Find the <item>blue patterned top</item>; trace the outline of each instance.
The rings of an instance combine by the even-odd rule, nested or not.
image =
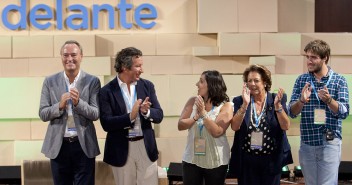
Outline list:
[[[338,113],[336,114],[332,112],[326,103],[317,98],[316,94],[314,92],[314,88],[312,91],[309,102],[305,104],[301,112],[301,122],[300,126],[301,134],[301,142],[313,146],[319,146],[323,144],[323,135],[327,128],[335,132],[335,137],[342,139],[342,119],[345,119],[349,114],[349,94],[346,79],[342,76],[336,73],[329,67],[328,75],[323,77],[319,83],[316,79],[312,73],[306,73],[299,76],[296,80],[288,107],[290,117],[293,118],[297,117],[297,115],[293,115],[291,111],[291,107],[297,100],[298,102],[303,88],[307,82],[312,83],[315,88],[323,88],[324,85],[326,85],[329,79],[330,75],[332,75],[329,83],[327,86],[329,93],[334,100],[338,102]],[[325,109],[326,119],[325,124],[314,124],[314,110],[315,108]]]

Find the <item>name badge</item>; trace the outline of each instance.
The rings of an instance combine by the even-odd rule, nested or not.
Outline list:
[[[259,131],[253,131],[251,134],[251,149],[262,149],[263,145],[263,132]]]
[[[67,121],[67,125],[68,131],[76,131],[76,129],[73,116],[71,115],[69,115]]]
[[[129,129],[128,132],[128,136],[131,137],[136,137],[139,132],[140,129],[140,125],[139,124],[135,124],[134,127],[134,128]]]
[[[195,155],[205,155],[206,153],[206,147],[205,149],[206,145],[205,146],[206,142],[205,138],[200,137],[196,137],[198,138],[195,138],[194,147]]]
[[[326,117],[325,110],[323,109],[314,109],[314,124],[325,124]]]

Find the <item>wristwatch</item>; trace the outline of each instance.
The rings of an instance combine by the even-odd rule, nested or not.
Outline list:
[[[280,109],[275,110],[275,112],[280,113],[283,111],[282,107],[278,108]]]

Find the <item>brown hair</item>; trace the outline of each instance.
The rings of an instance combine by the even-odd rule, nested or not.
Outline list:
[[[271,77],[271,73],[265,66],[254,64],[256,65],[251,65],[247,68],[245,70],[243,74],[243,80],[246,84],[248,81],[248,74],[251,72],[256,72],[260,74],[263,81],[265,85],[265,89],[266,91],[270,91],[272,83]]]
[[[315,40],[310,42],[305,46],[304,51],[306,52],[310,52],[314,54],[319,55],[320,58],[323,59],[326,57],[327,58],[325,62],[327,64],[330,57],[330,48],[328,44],[325,41],[321,40]]]

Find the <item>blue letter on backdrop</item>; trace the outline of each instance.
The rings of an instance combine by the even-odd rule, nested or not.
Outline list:
[[[150,22],[152,23],[146,24],[141,21],[141,19],[155,19],[157,16],[157,12],[155,7],[150,4],[143,4],[139,6],[138,6],[136,10],[135,11],[135,18],[137,25],[141,26],[143,28],[148,29],[153,27],[156,23],[154,21]],[[141,14],[141,11],[144,9],[150,10],[151,13],[149,14]]]
[[[88,29],[88,13],[87,8],[82,5],[75,4],[68,7],[68,10],[73,11],[78,10],[82,12],[82,14],[73,14],[68,17],[66,21],[67,26],[72,29],[77,30],[82,28],[83,29]],[[76,20],[74,19],[78,19],[82,20],[82,23],[77,25],[73,24],[73,20]]]
[[[43,20],[49,20],[53,18],[52,9],[51,11],[50,7],[44,4],[40,4],[33,7],[30,12],[30,21],[33,26],[39,29],[43,30],[48,28],[52,25],[50,24],[52,23],[48,22],[44,24],[39,24],[37,21],[38,19]],[[44,15],[38,15],[35,13],[39,10],[43,10],[48,13]]]
[[[21,0],[21,4],[20,6],[16,5],[9,5],[5,7],[2,13],[2,21],[5,26],[6,27],[12,30],[15,30],[19,28],[24,29],[26,29],[26,0]],[[8,21],[8,12],[15,10],[19,12],[20,14],[20,20],[17,24],[13,24]]]

